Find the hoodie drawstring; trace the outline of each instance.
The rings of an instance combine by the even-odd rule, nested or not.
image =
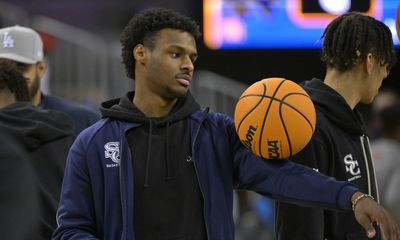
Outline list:
[[[153,123],[150,119],[149,122],[149,134],[147,150],[147,154],[145,166],[145,176],[143,188],[148,188],[149,186],[148,182],[149,180],[149,169],[151,154],[151,148],[152,142],[151,138],[152,138],[153,127]],[[172,180],[171,173],[169,154],[169,140],[168,142],[169,136],[168,138],[169,131],[169,127],[170,123],[168,121],[166,124],[166,132],[165,137],[166,135],[165,147],[165,151],[166,157],[165,155],[166,173],[166,181]]]
[[[168,134],[169,126],[169,122],[167,122],[166,125],[166,135],[165,148],[166,156],[165,160],[166,168],[166,181],[170,180],[172,179],[170,175],[170,171],[169,156],[169,143],[168,138],[169,140]]]
[[[147,155],[145,167],[145,175],[144,186],[142,187],[146,188],[148,187],[149,169],[150,156],[151,150],[151,142],[153,126],[152,127],[152,122],[149,118],[149,134],[147,150]]]

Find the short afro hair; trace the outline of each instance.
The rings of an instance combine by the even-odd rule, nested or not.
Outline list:
[[[134,79],[134,74],[135,60],[133,54],[134,47],[138,44],[142,44],[152,49],[154,48],[154,42],[156,34],[160,31],[167,28],[181,30],[190,33],[196,40],[201,35],[197,23],[189,18],[180,14],[180,13],[167,9],[151,9],[138,14],[134,16],[123,30],[120,41],[122,46],[122,60],[128,77]]]
[[[0,91],[7,89],[14,94],[17,101],[29,101],[30,99],[27,83],[27,80],[22,74],[16,67],[15,65],[10,63],[11,62],[1,62],[0,65]]]
[[[333,20],[327,27],[324,32],[322,38],[324,39],[323,43],[321,60],[329,67],[335,68],[341,71],[345,71],[349,69],[354,65],[363,62],[368,53],[372,53],[375,58],[383,65],[388,64],[390,69],[396,63],[396,56],[393,45],[392,35],[390,29],[383,23],[369,16],[364,15],[358,12],[350,12],[342,15]]]

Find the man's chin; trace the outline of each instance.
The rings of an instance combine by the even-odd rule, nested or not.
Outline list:
[[[175,90],[173,95],[177,98],[184,97],[187,95],[189,88],[181,88],[176,90]]]

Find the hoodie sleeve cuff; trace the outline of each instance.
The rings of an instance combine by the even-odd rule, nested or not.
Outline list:
[[[338,196],[337,203],[339,207],[340,208],[344,210],[351,210],[351,198],[355,192],[359,191],[359,189],[352,185],[347,185],[343,187]]]

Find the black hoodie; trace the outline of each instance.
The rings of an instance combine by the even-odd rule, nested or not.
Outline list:
[[[24,149],[33,163],[33,167],[35,172],[35,181],[39,189],[41,228],[40,234],[42,239],[49,239],[56,226],[55,216],[58,205],[65,164],[68,152],[73,140],[73,125],[72,121],[66,114],[56,111],[43,110],[33,106],[27,102],[17,102],[0,109],[0,126],[7,129]]]
[[[334,90],[320,80],[314,79],[301,84],[310,96],[315,106],[317,114],[317,120],[316,129],[311,141],[305,148],[291,160],[307,165],[324,174],[335,177],[337,180],[348,181],[354,184],[362,191],[370,194],[377,198],[377,191],[369,144],[362,117],[356,107],[353,111],[343,97]],[[343,212],[305,208],[281,202],[277,204],[277,239],[305,239],[310,240],[319,239],[368,239],[364,230],[356,221],[352,212]]]
[[[18,240],[41,239],[40,234],[40,211],[39,196],[37,187],[33,179],[36,179],[31,160],[24,146],[19,143],[13,133],[6,128],[0,125],[0,164],[1,162],[0,174],[0,235],[2,239],[13,240]],[[15,229],[18,225],[18,230]]]
[[[199,187],[195,167],[191,159],[191,154],[189,120],[190,115],[200,108],[189,92],[186,96],[178,99],[170,113],[166,116],[161,118],[148,118],[131,102],[135,93],[131,92],[121,98],[102,103],[101,113],[106,117],[140,124],[140,126],[127,131],[126,136],[131,152],[134,170],[134,219],[135,239],[142,240],[164,239],[201,240],[206,239],[206,235],[203,211],[203,200]]]

